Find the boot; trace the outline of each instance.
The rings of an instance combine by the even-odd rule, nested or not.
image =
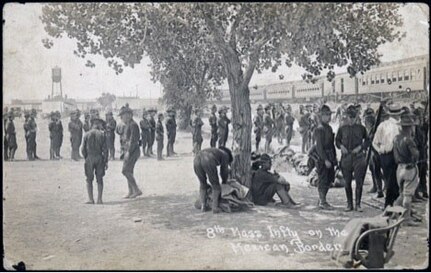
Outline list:
[[[207,190],[205,189],[200,189],[200,197],[201,207],[201,211],[203,212],[207,211]]]
[[[376,193],[377,192],[377,188],[374,186],[366,193]]]
[[[384,195],[382,191],[378,191],[377,198],[381,198],[385,196]]]
[[[425,191],[424,193],[423,191],[422,198],[427,199],[429,198],[428,193]]]
[[[319,193],[319,208],[326,210],[330,210],[331,208],[331,206],[327,203],[326,198],[326,194],[323,189],[322,191],[320,188]]]
[[[347,200],[347,208],[345,210],[346,212],[353,211],[353,196],[352,196],[353,194],[351,189],[348,190],[346,187],[345,189]]]
[[[98,204],[103,204],[102,198],[103,190],[103,182],[99,183],[97,183],[98,191],[97,205]]]
[[[356,205],[355,210],[359,212],[362,212],[363,211],[360,204],[361,204],[362,188],[357,186],[355,192],[355,201]]]
[[[221,212],[221,210],[219,206],[219,201],[221,194],[221,190],[214,190],[213,188],[212,195],[212,209],[213,213],[217,213]]]

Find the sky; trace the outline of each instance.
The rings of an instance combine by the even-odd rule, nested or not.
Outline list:
[[[100,56],[91,56],[91,60],[97,65],[94,69],[85,66],[86,59],[77,58],[73,53],[75,42],[69,38],[55,39],[52,49],[46,49],[41,42],[43,38],[48,38],[40,18],[42,11],[42,4],[34,3],[26,4],[8,3],[3,8],[3,103],[9,103],[11,99],[46,99],[52,92],[51,69],[56,66],[62,67],[62,83],[63,93],[72,98],[85,99],[95,99],[103,92],[113,93],[118,96],[129,95],[137,95],[144,98],[156,98],[161,96],[162,88],[160,84],[151,81],[149,59],[145,57],[140,65],[136,65],[134,69],[126,68],[123,73],[116,75],[113,69],[109,67],[105,59]],[[386,62],[419,55],[429,54],[429,10],[427,5],[423,4],[412,3],[401,6],[400,12],[404,19],[404,25],[401,30],[407,33],[407,37],[400,42],[395,42],[381,46],[379,50],[383,55],[381,61]],[[300,80],[303,72],[301,68],[294,66],[290,68],[283,66],[275,74],[268,70],[260,74],[255,72],[249,86],[277,83],[282,82],[277,75],[284,74],[283,81]],[[336,73],[345,72],[344,68],[337,68]],[[227,83],[220,88],[227,88]]]

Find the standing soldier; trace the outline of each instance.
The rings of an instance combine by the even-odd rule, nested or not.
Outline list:
[[[155,140],[156,128],[156,122],[154,118],[157,112],[157,110],[156,108],[152,108],[147,112],[149,112],[150,118],[149,117],[150,130],[150,134],[147,151],[147,154],[151,156],[152,154],[153,156],[153,145]]]
[[[133,120],[133,111],[127,105],[121,108],[120,113],[121,118],[125,126],[124,135],[124,158],[122,170],[122,174],[127,178],[128,184],[128,195],[124,198],[135,198],[138,196],[142,195],[142,193],[138,187],[136,181],[134,177],[134,168],[137,161],[140,155],[140,149],[139,142],[140,136],[139,127],[137,123]]]
[[[264,125],[263,118],[263,108],[261,104],[259,104],[257,108],[257,114],[254,118],[254,126],[255,126],[254,130],[256,142],[256,153],[259,153],[259,148],[263,130]]]
[[[342,156],[340,161],[341,169],[345,183],[345,189],[347,200],[347,207],[345,211],[351,211],[354,209],[353,204],[352,182],[353,176],[356,182],[355,197],[355,210],[361,212],[362,210],[360,205],[362,193],[363,182],[366,170],[366,157],[365,152],[370,144],[368,137],[366,128],[362,125],[355,122],[358,114],[359,114],[353,105],[351,105],[346,109],[347,123],[339,128],[335,139],[337,148],[341,149]]]
[[[26,149],[27,159],[31,161],[32,160],[34,160],[32,154],[29,141],[29,130],[30,113],[29,114],[26,110],[24,114],[25,120],[23,126],[25,134],[26,145]]]
[[[120,121],[117,126],[116,129],[116,133],[119,135],[120,139],[120,160],[122,160],[124,159],[125,149],[125,131],[126,125],[121,121]]]
[[[330,185],[335,179],[335,172],[334,168],[337,164],[335,147],[334,144],[334,133],[329,123],[331,119],[332,110],[326,105],[322,105],[319,112],[320,123],[314,131],[314,138],[316,141],[316,151],[317,155],[316,168],[319,182],[318,186],[319,198],[319,207],[322,209],[331,209],[331,205],[326,200],[326,196],[329,189]]]
[[[159,113],[158,116],[158,121],[156,127],[156,132],[157,150],[157,160],[164,160],[163,155],[162,157],[164,137],[163,119],[163,113]]]
[[[175,140],[176,134],[176,129],[177,125],[175,119],[175,112],[173,108],[169,107],[166,112],[167,112],[168,118],[167,117],[166,121],[167,141],[167,157],[172,156],[176,153],[174,153],[174,148],[173,148]]]
[[[88,132],[91,128],[90,119],[90,114],[87,112],[85,112],[84,115],[84,122],[83,126],[84,132]]]
[[[105,124],[106,129],[105,133],[106,137],[106,142],[109,154],[109,159],[114,161],[115,157],[115,133],[117,125],[116,121],[113,117],[113,115],[112,111],[108,111],[105,116],[106,120],[106,126]]]
[[[105,135],[103,131],[104,125],[104,121],[98,118],[94,118],[92,121],[92,127],[90,131],[85,134],[82,149],[82,153],[85,159],[84,169],[85,169],[86,180],[87,184],[88,200],[87,204],[94,204],[93,193],[93,184],[94,176],[96,176],[97,185],[98,193],[97,200],[97,204],[103,204],[102,198],[103,190],[103,177],[105,174],[105,172],[108,168],[108,151],[106,143],[106,139]]]
[[[17,149],[16,133],[15,126],[13,121],[14,117],[14,115],[13,111],[9,111],[8,114],[8,119],[5,126],[5,133],[7,144],[7,148],[5,152],[7,153],[7,157],[10,161],[14,161],[14,156]]]
[[[143,155],[146,157],[150,157],[149,153],[148,152],[148,148],[150,140],[150,133],[151,135],[150,128],[150,123],[148,119],[148,111],[145,109],[143,109],[142,118],[141,122],[140,120],[141,136],[141,140]]]
[[[418,121],[415,130],[415,140],[417,147],[420,147],[419,152],[419,160],[417,164],[418,169],[419,173],[419,185],[414,196],[424,198],[428,198],[427,184],[426,180],[428,164],[427,156],[428,146],[428,128],[429,124],[427,120],[428,116],[423,107],[418,107],[413,111]],[[419,192],[422,192],[422,196],[419,195]]]
[[[210,146],[212,147],[216,147],[216,145],[218,138],[218,128],[217,117],[216,115],[217,109],[216,105],[213,105],[211,109],[211,115],[209,118],[209,123],[211,127],[211,135]]]
[[[202,134],[202,127],[204,124],[201,118],[201,113],[200,109],[196,109],[195,112],[196,117],[194,119],[190,124],[192,128],[193,147],[193,151],[194,155],[197,155],[201,150],[201,146],[203,141]]]
[[[48,125],[49,130],[50,134],[50,160],[57,160],[58,158],[56,152],[56,151],[58,144],[58,134],[57,117],[54,111],[50,113],[51,120]]]
[[[219,109],[218,131],[219,135],[219,147],[225,147],[228,139],[229,131],[229,125],[231,121],[226,117],[228,108],[224,106]]]
[[[276,109],[274,117],[275,129],[275,133],[279,144],[282,144],[283,142],[284,130],[284,112],[281,103],[280,103]]]
[[[291,112],[291,108],[289,107],[286,112],[285,117],[286,130],[286,134],[287,146],[290,146],[291,138],[292,140],[293,130],[293,126],[295,119],[292,114]]]
[[[371,148],[371,154],[369,163],[369,167],[373,181],[373,186],[368,193],[377,193],[377,198],[383,198],[382,180],[382,176],[379,155],[371,144],[370,150]],[[371,130],[375,127],[376,117],[373,108],[367,108],[364,112],[364,124],[366,128],[369,139],[373,139],[373,135],[371,135]]]
[[[384,121],[378,125],[372,144],[373,147],[379,154],[383,177],[384,179],[386,192],[385,201],[385,208],[389,205],[392,206],[394,202],[398,197],[399,193],[399,188],[396,179],[396,165],[393,152],[393,144],[395,137],[399,133],[400,129],[398,122],[401,111],[401,106],[392,103],[386,106],[386,111],[382,112],[381,116]]]
[[[7,161],[9,159],[8,154],[8,145],[7,140],[6,125],[9,118],[8,117],[8,109],[6,106],[3,113],[3,119],[4,137],[4,150],[3,148],[4,154],[4,160]]]
[[[29,133],[28,138],[30,149],[30,153],[32,157],[33,161],[35,159],[41,159],[37,156],[36,147],[37,149],[36,139],[37,129],[37,125],[35,121],[35,116],[36,118],[37,113],[35,109],[32,109],[31,114],[30,112],[30,117],[28,125]]]
[[[303,108],[302,113],[299,119],[299,133],[301,134],[302,138],[302,153],[306,153],[310,147],[308,147],[309,141],[310,120],[310,114],[307,109],[304,109]]]
[[[57,135],[57,139],[55,152],[57,157],[60,159],[62,158],[60,154],[61,147],[63,142],[63,128],[61,120],[61,113],[58,111],[56,111],[55,114],[57,118],[56,121]]]
[[[77,111],[75,111],[71,113],[70,118],[71,119],[68,125],[68,129],[70,133],[71,148],[72,148],[71,156],[72,160],[78,161],[80,156],[79,153],[79,149],[82,141],[83,131],[83,125],[81,121],[79,119]]]
[[[394,138],[393,145],[393,151],[395,162],[398,165],[396,171],[396,180],[399,186],[399,196],[394,203],[396,205],[401,205],[407,210],[406,219],[402,225],[415,226],[419,224],[412,221],[411,215],[412,199],[419,182],[417,163],[419,156],[419,151],[413,138],[413,134],[412,130],[415,125],[414,116],[409,113],[402,113],[400,123],[401,129],[398,135]]]
[[[265,149],[264,147],[265,153],[270,153],[271,148],[270,147],[272,141],[272,137],[274,133],[274,120],[272,119],[271,112],[271,104],[270,106],[269,104],[265,106],[265,113],[263,116],[264,129],[263,130],[265,137]]]

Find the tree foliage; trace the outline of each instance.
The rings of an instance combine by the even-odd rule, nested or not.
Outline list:
[[[145,52],[151,58],[155,80],[163,78],[172,85],[170,90],[175,90],[179,76],[190,86],[194,84],[197,91],[206,86],[208,90],[220,83],[223,78],[227,78],[231,99],[233,133],[234,173],[244,184],[249,184],[249,174],[251,143],[251,113],[248,86],[254,72],[269,69],[274,73],[283,64],[290,66],[295,63],[304,69],[303,79],[310,80],[324,72],[329,80],[333,79],[335,66],[346,66],[349,73],[354,76],[379,63],[378,46],[402,38],[403,34],[397,30],[403,23],[398,11],[400,4],[380,3],[161,3],[154,4],[118,3],[103,3],[77,4],[49,4],[44,7],[42,19],[48,34],[56,38],[66,35],[77,40],[76,55],[85,58],[87,54],[102,54],[117,72],[122,72],[124,66],[132,67],[141,61]],[[49,47],[51,42],[47,39],[43,42]],[[181,93],[192,89],[183,88]]]
[[[113,107],[112,106],[112,103],[116,100],[116,96],[112,94],[108,93],[102,93],[100,97],[96,99],[98,100],[97,101],[104,109],[109,108]]]

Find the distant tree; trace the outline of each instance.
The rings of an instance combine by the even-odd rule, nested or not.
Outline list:
[[[112,103],[116,100],[116,96],[112,94],[108,93],[102,93],[100,97],[98,99],[97,97],[97,102],[104,108],[102,109],[112,108]]]
[[[255,70],[260,72],[269,68],[274,73],[283,63],[290,67],[294,62],[305,70],[304,79],[311,80],[327,69],[327,78],[331,81],[334,76],[334,66],[347,66],[348,72],[353,76],[368,70],[372,66],[378,64],[380,56],[377,50],[380,45],[401,38],[402,34],[396,29],[403,24],[398,12],[399,4],[379,3],[199,3],[166,3],[146,4],[100,3],[82,4],[74,4],[48,5],[44,7],[42,19],[47,33],[53,37],[58,38],[64,34],[77,40],[77,55],[85,59],[86,53],[103,55],[118,73],[123,72],[123,66],[132,66],[140,62],[145,51],[150,57],[156,67],[160,65],[162,74],[169,74],[170,65],[185,56],[192,59],[198,71],[204,71],[203,63],[210,64],[215,61],[217,69],[223,70],[228,82],[231,100],[233,135],[233,175],[246,185],[250,185],[251,123],[251,112],[248,86]],[[207,51],[210,62],[200,62]],[[159,54],[166,48],[176,54]],[[49,38],[43,42],[47,47],[51,46]],[[189,54],[196,49],[196,55]]]

